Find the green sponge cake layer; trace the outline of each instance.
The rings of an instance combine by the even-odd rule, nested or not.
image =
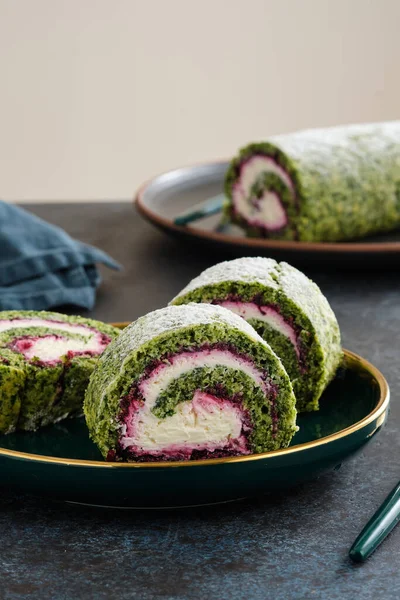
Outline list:
[[[84,404],[84,411],[91,436],[107,459],[113,461],[153,461],[188,460],[247,454],[272,450],[287,446],[295,432],[295,399],[289,378],[279,359],[264,340],[242,319],[224,308],[208,305],[191,304],[186,306],[171,306],[148,314],[126,328],[101,356],[91,377]]]
[[[118,333],[118,329],[94,320],[48,312],[24,311],[0,311],[0,433],[9,433],[18,429],[31,430],[81,412],[85,390],[98,356]]]
[[[220,305],[243,317],[268,343],[280,358],[290,376],[296,397],[298,411],[318,410],[318,401],[324,389],[334,376],[342,357],[339,327],[335,316],[328,302],[316,284],[295,268],[285,263],[278,263],[272,259],[256,257],[254,258],[242,258],[218,264],[206,270],[191,282],[172,300],[171,304],[178,305],[194,302]]]
[[[308,241],[335,241],[356,238],[379,232],[389,231],[400,226],[400,121],[384,123],[355,125],[303,131],[272,137],[265,141],[250,144],[243,148],[232,161],[226,175],[225,190],[228,200],[226,207],[227,216],[246,230],[249,236],[261,236],[280,239]]]

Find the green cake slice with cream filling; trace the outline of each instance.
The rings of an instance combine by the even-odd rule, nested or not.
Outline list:
[[[190,304],[183,306],[172,306],[152,312],[128,326],[108,347],[100,357],[91,377],[84,403],[84,412],[91,436],[107,460],[140,462],[202,459],[243,455],[286,447],[297,429],[295,423],[296,416],[295,399],[289,378],[282,364],[270,347],[247,322],[225,308],[203,304]]]
[[[51,312],[23,311],[0,311],[0,433],[9,433],[17,429],[35,430],[39,427],[82,412],[82,405],[85,391],[90,376],[98,357],[112,340],[119,334],[119,329],[94,320]]]
[[[400,227],[400,121],[360,124],[309,130],[275,136],[249,144],[240,150],[231,162],[227,171],[225,183],[226,202],[225,214],[228,219],[244,228],[248,235],[280,239],[318,242],[347,240],[387,231]]]
[[[318,401],[325,388],[333,378],[342,358],[339,327],[335,316],[328,302],[316,284],[298,270],[284,262],[278,263],[273,259],[258,257],[247,257],[220,263],[206,270],[193,280],[172,300],[171,304],[178,305],[193,302],[214,304],[224,307],[239,315],[255,328],[260,335],[267,341],[282,361],[291,379],[296,397],[298,411],[318,410]]]

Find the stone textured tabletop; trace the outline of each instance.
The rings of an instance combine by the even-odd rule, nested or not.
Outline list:
[[[392,406],[387,426],[361,453],[330,475],[286,493],[224,506],[165,512],[122,511],[82,508],[24,496],[16,496],[3,488],[0,499],[0,600],[14,600],[28,597],[37,600],[113,599],[126,600],[266,600],[284,600],[400,598],[400,528],[396,529],[364,565],[352,565],[347,557],[348,549],[362,527],[400,477],[399,401],[400,385],[400,286],[398,272],[375,273],[309,272],[331,301],[342,328],[344,346],[368,358],[383,371],[391,386]],[[92,317],[108,321],[131,320],[146,312],[164,305],[190,279],[206,267],[227,257],[201,253],[197,249],[180,245],[141,220],[128,203],[99,204],[28,205],[30,210],[65,229],[73,236],[106,250],[126,268],[121,274],[103,269],[104,279]]]

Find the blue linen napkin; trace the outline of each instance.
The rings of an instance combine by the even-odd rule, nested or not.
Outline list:
[[[43,310],[63,305],[72,305],[90,309],[94,307],[96,290],[101,279],[95,264],[100,263],[114,269],[121,269],[120,265],[104,252],[96,248],[73,239],[59,227],[52,225],[19,207],[0,200],[0,310]]]

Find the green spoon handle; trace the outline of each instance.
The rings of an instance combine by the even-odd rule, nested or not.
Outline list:
[[[366,560],[382,542],[397,524],[400,519],[400,481],[391,492],[358,536],[350,550],[349,555],[352,560],[359,562]]]
[[[222,194],[220,194],[191,207],[190,209],[182,213],[174,218],[174,224],[179,225],[185,225],[196,220],[213,215],[219,213],[222,209],[226,197]]]

